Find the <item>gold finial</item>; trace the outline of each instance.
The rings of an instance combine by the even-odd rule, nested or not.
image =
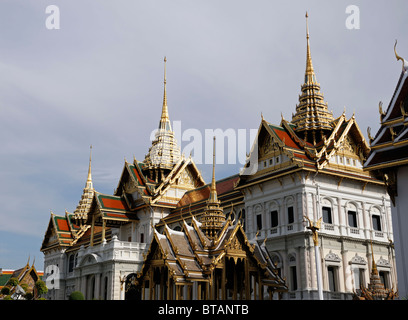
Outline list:
[[[215,148],[216,138],[214,135],[213,140],[213,162],[212,175],[212,179],[210,193],[210,202],[217,202],[217,193],[216,189],[215,172]]]
[[[167,59],[168,58],[164,57],[164,88],[163,101],[162,112],[160,121],[159,125],[159,129],[171,130],[171,128],[168,111],[167,100],[167,95],[166,86],[167,82],[166,73],[166,65]]]
[[[166,77],[166,64],[167,60],[165,56],[164,59],[164,87],[163,104],[163,113],[166,106],[166,112],[167,110],[167,99],[166,86],[167,82]],[[167,116],[168,118],[168,115]]]
[[[309,81],[315,82],[314,79],[314,69],[313,68],[311,55],[310,48],[309,37],[308,18],[308,14],[307,11],[305,16],[306,18],[306,29],[307,47],[307,55],[306,72],[306,76],[311,75],[309,76],[313,76],[313,77],[307,77],[305,80],[305,82],[307,82],[306,80],[311,80]]]
[[[167,59],[165,55],[164,60],[164,84],[166,84],[166,65]]]
[[[308,22],[308,15],[307,10],[305,15],[306,19],[306,30],[307,38],[309,38]]]
[[[91,168],[92,152],[92,145],[90,145],[90,151],[89,164],[88,173],[88,177],[87,181],[92,181],[91,172]]]

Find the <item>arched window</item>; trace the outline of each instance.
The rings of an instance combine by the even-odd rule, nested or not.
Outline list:
[[[348,223],[349,227],[356,228],[358,227],[358,223],[357,208],[355,204],[349,202],[347,205],[346,209],[347,211],[347,215]]]
[[[263,226],[262,224],[263,216],[262,218],[263,214],[262,215],[263,210],[262,206],[258,204],[258,205],[254,206],[256,207],[254,208],[256,221],[255,220],[256,226],[256,230],[254,230],[255,232],[261,230],[262,230]]]
[[[371,209],[372,225],[373,230],[378,231],[382,231],[381,216],[380,210],[376,207],[374,207]]]
[[[333,209],[332,211],[333,206],[331,201],[327,198],[323,198],[325,199],[322,199],[322,214],[323,222],[326,224],[333,224]]]

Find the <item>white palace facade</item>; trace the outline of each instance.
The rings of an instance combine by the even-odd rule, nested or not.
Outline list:
[[[308,29],[307,32],[306,70],[299,100],[290,121],[282,118],[279,124],[270,123],[262,117],[258,132],[245,166],[240,173],[217,181],[216,189],[221,206],[226,217],[235,223],[241,223],[248,239],[266,247],[276,272],[285,281],[288,291],[279,293],[282,299],[319,299],[318,274],[322,278],[321,286],[323,298],[349,300],[369,283],[371,271],[375,265],[386,289],[397,288],[390,199],[383,181],[362,168],[370,152],[370,147],[359,128],[354,115],[348,119],[344,113],[336,117],[330,112],[321,92],[312,63]],[[44,278],[49,280],[48,299],[67,299],[73,291],[81,291],[87,299],[101,299],[116,300],[141,298],[143,293],[135,284],[144,264],[156,231],[165,228],[178,232],[185,225],[204,217],[204,207],[210,193],[210,184],[205,183],[191,157],[187,158],[182,155],[171,128],[167,104],[165,73],[163,105],[157,135],[143,161],[125,162],[115,193],[111,195],[98,193],[93,186],[90,160],[88,177],[81,200],[73,213],[67,212],[63,215],[51,215],[41,250],[44,254]],[[313,234],[308,226],[309,220],[318,224],[319,259],[316,265]],[[267,297],[266,292],[257,298]]]

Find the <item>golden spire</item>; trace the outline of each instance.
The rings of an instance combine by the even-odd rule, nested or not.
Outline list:
[[[306,19],[306,28],[307,48],[306,66],[305,79],[305,83],[308,82],[315,82],[315,76],[313,67],[312,62],[311,54],[310,49],[309,35],[308,20],[308,15],[307,11],[305,15]]]
[[[296,112],[292,117],[292,122],[296,127],[296,132],[302,132],[304,136],[303,138],[307,141],[307,137],[311,137],[312,143],[316,145],[319,141],[324,140],[324,136],[332,129],[331,123],[334,119],[332,114],[328,110],[327,102],[325,104],[323,95],[320,91],[320,85],[316,80],[316,76],[313,67],[310,46],[310,40],[308,22],[308,14],[306,11],[306,36],[307,44],[306,67],[304,81],[301,88],[302,93],[299,97],[299,103],[296,107]],[[311,134],[307,133],[311,130]]]
[[[167,60],[165,56],[164,59],[164,88],[163,101],[162,112],[160,121],[159,125],[159,129],[163,129],[166,130],[171,131],[171,129],[168,111],[167,101],[166,82],[167,84],[166,77],[166,64]]]
[[[206,235],[210,240],[214,240],[217,238],[218,232],[223,226],[226,220],[223,212],[223,208],[220,207],[220,202],[217,198],[217,194],[215,176],[215,138],[214,136],[213,155],[213,166],[212,179],[209,198],[207,201],[207,206],[205,211],[201,219],[202,224],[201,228]]]
[[[214,135],[213,142],[213,162],[212,175],[212,179],[210,193],[209,202],[214,203],[218,203],[217,196],[216,186],[215,173],[215,146],[216,138]]]
[[[91,171],[91,167],[92,151],[92,144],[90,147],[89,168],[88,169],[88,175],[85,188],[92,189],[93,187]]]

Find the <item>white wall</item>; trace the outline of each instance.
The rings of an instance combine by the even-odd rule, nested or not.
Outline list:
[[[397,269],[398,279],[398,289],[400,298],[406,298],[408,295],[408,235],[407,231],[408,225],[408,167],[406,166],[398,169],[397,177],[398,195],[396,198],[396,205],[392,207],[392,219],[395,231],[395,249]]]

